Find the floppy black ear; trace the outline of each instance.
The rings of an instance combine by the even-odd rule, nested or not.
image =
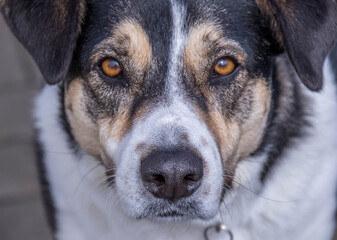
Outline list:
[[[56,84],[66,77],[76,44],[77,39],[80,33],[81,24],[85,13],[85,4],[84,0],[0,0],[0,9],[13,33],[30,53],[38,65],[44,77],[49,84]]]
[[[329,52],[336,42],[337,36],[337,0],[255,0],[263,14],[267,16],[271,23],[272,28],[280,44],[284,46],[300,79],[311,90],[317,91],[322,88],[323,70],[323,63]]]

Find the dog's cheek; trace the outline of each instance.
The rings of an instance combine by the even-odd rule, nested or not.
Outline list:
[[[256,84],[252,88],[252,99],[252,105],[250,113],[247,119],[245,119],[241,126],[241,135],[238,150],[238,158],[241,159],[246,157],[256,150],[259,146],[262,140],[267,122],[268,117],[270,109],[271,99],[271,90],[265,79],[256,79]]]
[[[220,152],[222,160],[224,174],[228,177],[228,184],[230,183],[230,179],[235,173],[236,166],[240,160],[248,156],[258,148],[262,140],[270,108],[271,94],[270,88],[266,82],[266,80],[261,78],[262,79],[251,80],[255,82],[248,90],[252,92],[250,99],[241,104],[247,104],[251,101],[252,107],[244,106],[240,107],[249,113],[247,114],[237,114],[237,116],[247,115],[247,117],[238,119],[234,118],[228,118],[223,115],[221,111],[215,109],[211,110],[208,116],[204,119],[213,135]]]
[[[125,136],[130,130],[132,126],[132,122],[130,118],[130,114],[128,110],[120,112],[113,119],[109,118],[103,118],[98,120],[99,124],[99,132],[100,130],[99,136],[101,144],[103,148],[102,154],[103,154],[102,158],[106,165],[108,165],[112,163],[117,164],[119,163],[120,159],[118,155],[120,151],[118,150],[124,150],[120,148],[121,142]]]
[[[221,110],[213,108],[206,114],[197,108],[200,117],[206,124],[212,136],[219,151],[223,169],[222,170],[224,175],[228,176],[229,178],[234,175],[235,165],[235,158],[237,150],[240,137],[240,128],[238,124],[230,119],[226,118],[223,114]]]
[[[235,151],[237,147],[237,143],[239,139],[240,131],[238,124],[231,120],[225,117],[218,111],[211,111],[210,114],[210,121],[208,125],[215,136],[217,144],[220,148],[220,152],[223,160],[224,160],[224,164],[228,164],[232,160],[232,156]]]
[[[71,127],[72,134],[82,150],[91,155],[97,158],[101,157],[102,148],[99,139],[99,129],[97,125],[93,121],[87,113],[85,103],[86,101],[84,93],[84,88],[81,82],[81,79],[74,79],[66,89],[65,98],[65,109],[68,120]]]

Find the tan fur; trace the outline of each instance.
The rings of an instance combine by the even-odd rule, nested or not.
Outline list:
[[[101,155],[102,147],[99,140],[99,130],[97,124],[93,122],[86,112],[85,100],[83,92],[84,90],[80,79],[74,79],[66,90],[65,99],[66,113],[71,126],[71,131],[79,145],[83,150],[89,154],[99,158]]]
[[[251,153],[257,149],[261,142],[266,124],[270,108],[271,94],[271,90],[270,88],[263,79],[257,79],[257,83],[254,87],[253,94],[253,104],[251,113],[249,117],[241,126],[241,134],[240,141],[238,149],[238,155],[240,159],[247,157]]]

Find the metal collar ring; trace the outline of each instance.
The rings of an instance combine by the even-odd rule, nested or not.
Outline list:
[[[229,240],[234,240],[234,238],[233,234],[227,226],[223,224],[219,223],[218,223],[214,225],[212,225],[206,228],[204,232],[204,236],[205,240],[210,240],[208,236],[209,232],[212,229],[216,229],[214,230],[218,233],[222,232],[226,232],[228,234],[229,238]]]

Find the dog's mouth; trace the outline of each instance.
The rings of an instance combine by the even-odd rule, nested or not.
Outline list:
[[[209,216],[207,216],[203,213],[202,209],[199,204],[195,201],[180,200],[179,202],[173,203],[168,201],[164,201],[160,203],[149,204],[145,209],[142,214],[137,217],[137,219],[148,219],[154,221],[159,221],[159,222],[163,221],[167,222],[168,221],[184,221],[196,219],[209,219]]]
[[[151,220],[156,221],[183,221],[191,219],[193,219],[193,216],[190,215],[185,212],[184,214],[183,212],[178,210],[173,210],[169,209],[167,210],[163,210],[154,214],[154,215],[150,217]]]

